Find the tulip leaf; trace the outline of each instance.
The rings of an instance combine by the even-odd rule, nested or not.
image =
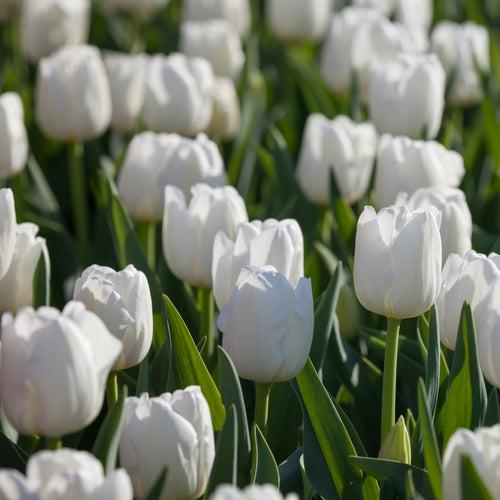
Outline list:
[[[168,469],[166,466],[161,472],[158,477],[150,491],[145,498],[145,500],[160,500],[164,498],[162,494],[168,478]]]
[[[265,438],[257,424],[254,424],[252,430],[252,455],[251,478],[251,484],[272,484],[278,488],[280,483],[279,470],[274,457]]]
[[[0,468],[9,468],[18,470],[24,472],[28,458],[23,450],[13,442],[2,432],[0,432]]]
[[[169,368],[170,362],[171,340],[169,335],[165,341],[155,354],[151,366],[150,390],[156,395],[160,395],[168,390]]]
[[[139,365],[139,372],[137,381],[136,392],[136,396],[140,396],[144,393],[149,393],[149,361],[148,356],[146,356]]]
[[[177,380],[181,389],[191,385],[196,385],[200,386],[209,406],[215,430],[220,430],[223,426],[225,415],[225,410],[220,393],[210,374],[203,360],[183,319],[169,298],[164,295],[164,300],[169,330],[172,341],[172,369],[176,380]]]
[[[498,396],[498,392],[496,388],[492,388],[489,396],[488,401],[484,423],[484,426],[488,427],[500,423],[500,406]]]
[[[330,192],[331,206],[334,216],[340,238],[346,248],[349,248],[352,242],[357,226],[357,219],[351,207],[342,196],[338,187],[336,179],[332,169],[330,169]]]
[[[488,500],[493,500],[494,498],[478,472],[469,455],[462,455],[460,468],[461,476],[461,491],[463,499]]]
[[[50,306],[50,260],[47,248],[44,244],[42,248],[42,253],[37,265],[33,281],[33,300],[35,308],[42,306]]]

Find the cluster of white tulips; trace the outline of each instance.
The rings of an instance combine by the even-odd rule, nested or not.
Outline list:
[[[465,500],[472,497],[500,499],[500,409],[500,273],[500,184],[498,144],[500,91],[493,78],[500,69],[499,47],[487,27],[458,16],[449,21],[442,12],[453,12],[428,0],[137,0],[0,0],[3,61],[0,67],[0,500],[198,500],[291,500],[320,498]],[[478,4],[462,11],[486,22],[491,8]]]

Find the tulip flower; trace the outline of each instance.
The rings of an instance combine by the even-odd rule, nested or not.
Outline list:
[[[263,485],[257,484],[250,485],[241,490],[234,485],[224,484],[223,485],[219,485],[209,498],[209,500],[256,500],[260,499],[264,500],[298,500],[299,497],[296,494],[292,493],[283,496],[277,487],[268,483]]]
[[[82,500],[132,500],[133,494],[130,479],[123,469],[114,470],[106,476],[100,461],[86,451],[77,451],[65,448],[54,451],[41,451],[34,454],[29,458],[25,477],[16,470],[3,469],[0,473],[0,498],[7,500],[21,499],[26,500],[43,500],[68,498]]]
[[[183,390],[163,394],[159,397],[151,398],[145,393],[140,398],[132,397],[127,398],[124,411],[124,420],[120,438],[119,451],[120,463],[127,471],[131,478],[135,496],[141,499],[145,498],[166,466],[168,470],[167,480],[159,498],[163,500],[193,500],[203,495],[206,489],[215,454],[214,435],[209,407],[199,387],[191,386]]]
[[[72,46],[86,43],[88,36],[91,4],[89,0],[22,0],[21,17],[21,38],[23,51],[28,60],[34,63],[65,46]]]
[[[433,0],[396,0],[396,8],[395,10],[396,20],[409,28],[425,30],[426,32],[432,24],[433,16]]]
[[[241,119],[240,112],[240,105],[234,82],[230,78],[217,77],[213,90],[213,115],[208,129],[208,133],[216,137],[220,137],[223,141],[232,139],[236,136],[240,129],[240,123]]]
[[[117,272],[110,268],[96,265],[92,265],[84,271],[75,283],[73,299],[84,303],[87,309],[98,315],[111,333],[123,343],[123,350],[113,370],[122,370],[139,364],[149,352],[153,335],[153,319],[151,294],[146,276],[132,265],[128,265],[124,270]]]
[[[423,136],[430,139],[436,137],[440,129],[444,105],[445,83],[445,73],[439,60],[435,55],[421,55],[401,54],[395,58],[373,67],[370,76],[368,102],[371,119],[379,132],[397,135],[407,135],[415,140]]]
[[[227,21],[223,20],[208,20],[210,21],[190,22],[184,23],[181,28],[180,41],[181,51],[190,57],[197,57],[204,58],[211,63],[215,75],[230,78],[235,80],[239,77],[245,61],[245,55],[242,49],[241,41],[237,32],[233,26]]]
[[[35,311],[30,307],[21,309],[14,318],[9,312],[2,316],[2,341],[0,371],[0,397],[3,409],[9,420],[19,433],[30,435],[40,435],[55,439],[82,429],[94,420],[101,409],[107,376],[119,357],[122,349],[121,342],[111,335],[101,320],[93,313],[86,310],[83,304],[71,301],[62,312],[50,307],[42,307]]]
[[[311,114],[308,119],[306,124],[296,172],[297,181],[309,201],[316,204],[327,205],[330,201],[330,172],[332,172],[341,195],[350,203],[357,201],[366,193],[371,177],[378,141],[376,132],[373,126],[368,123],[359,124],[344,116],[339,116],[333,120],[329,120],[321,114]]]
[[[465,173],[464,162],[460,154],[447,149],[439,143],[432,141],[413,141],[405,137],[392,137],[385,134],[380,142],[376,165],[375,188],[375,195],[377,204],[380,208],[394,204],[400,192],[405,192],[411,195],[420,188],[435,187],[458,187]]]
[[[386,16],[390,15],[394,11],[395,5],[395,0],[353,0],[352,4],[359,7],[370,8],[374,9],[378,12]]]
[[[111,124],[114,129],[127,133],[132,132],[136,126],[144,104],[145,94],[145,84],[147,60],[145,55],[133,55],[114,53],[110,53],[104,58],[109,80],[112,104],[112,119]]]
[[[0,213],[3,215],[0,218],[0,279],[4,277],[10,266],[14,254],[16,243],[16,233],[17,227],[14,197],[12,191],[9,189],[0,189]]]
[[[296,287],[299,280],[304,274],[304,245],[302,231],[296,220],[288,219],[279,222],[274,219],[269,219],[262,222],[257,220],[250,223],[243,223],[239,227],[234,241],[227,237],[224,232],[219,232],[215,238],[213,252],[212,275],[214,294],[217,305],[220,311],[230,299],[241,271],[245,265],[251,265],[256,267],[273,266],[288,279],[292,287]]]
[[[466,429],[459,429],[455,432],[447,443],[442,462],[443,476],[443,500],[468,500],[462,496],[461,473],[461,461],[463,456],[469,457],[485,485],[490,489],[491,497],[497,499],[500,486],[498,475],[498,453],[500,445],[500,424],[489,428],[479,428],[472,432]]]
[[[205,131],[211,120],[213,109],[213,101],[212,94],[214,83],[214,73],[209,62],[201,58],[189,58],[182,54],[172,54],[168,56],[158,55],[152,57],[148,66],[146,78],[146,94],[143,112],[143,119],[148,129],[158,132],[175,132],[192,137],[199,132]]]
[[[287,40],[296,40],[301,41],[318,40],[325,34],[332,9],[332,0],[309,0],[305,2],[302,0],[266,0],[266,16],[268,25],[271,31],[276,37]]]
[[[500,277],[500,256],[492,254],[488,257],[470,250],[464,257],[454,254],[449,255],[442,272],[441,289],[436,302],[441,340],[449,349],[455,349],[461,312],[464,302],[467,301],[471,306],[475,320],[479,319],[475,310],[478,304],[485,298],[490,288]]]
[[[9,92],[0,96],[0,179],[5,179],[10,178],[18,174],[25,167],[28,156],[28,138],[26,129],[24,123],[24,114],[23,105],[20,97],[17,93]]]
[[[452,252],[462,256],[471,249],[472,225],[472,217],[466,199],[465,195],[460,189],[447,187],[438,187],[421,188],[416,191],[410,196],[405,193],[401,193],[396,200],[396,205],[405,205],[412,211],[432,206],[436,207],[441,213],[442,219],[440,230],[441,235],[443,263],[445,263],[447,258]]]
[[[481,76],[490,74],[489,37],[487,29],[472,22],[468,22],[461,25],[447,21],[443,21],[434,28],[432,35],[432,49],[437,55],[441,61],[448,77],[451,81],[449,93],[449,100],[452,105],[466,106],[480,103],[483,94]]]
[[[231,23],[237,31],[241,37],[246,37],[250,31],[251,23],[251,12],[249,0],[184,0],[182,13],[184,22],[189,21],[202,21],[216,19],[223,19]]]
[[[140,221],[161,222],[163,214],[165,186],[174,185],[181,189],[186,197],[190,197],[191,189],[195,184],[202,182],[215,187],[222,186],[225,182],[223,161],[216,144],[208,139],[205,134],[198,134],[195,140],[184,138],[176,134],[157,134],[150,132],[145,132],[135,135],[128,147],[118,178],[118,187],[119,195],[125,207],[133,218]]]

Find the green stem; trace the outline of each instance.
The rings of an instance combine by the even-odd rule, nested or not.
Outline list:
[[[198,303],[200,315],[199,320],[199,335],[200,341],[205,336],[207,336],[207,357],[210,361],[214,353],[215,347],[215,331],[213,326],[214,320],[214,302],[212,290],[199,287],[198,290]]]
[[[265,437],[267,433],[268,410],[269,404],[269,400],[271,388],[271,384],[265,383],[259,383],[255,382],[255,422],[259,427]]]
[[[61,448],[62,448],[62,440],[59,438],[53,438],[45,437],[45,441],[46,449],[53,450],[57,450]]]
[[[137,234],[147,260],[149,267],[153,270],[155,269],[156,259],[156,226],[154,223],[146,222],[142,222],[137,224],[136,229]]]
[[[108,411],[115,405],[118,400],[118,391],[117,372],[111,372],[108,378],[106,387],[106,391]]]
[[[396,383],[397,375],[397,365],[398,347],[400,320],[388,318],[387,336],[386,343],[384,364],[383,379],[382,404],[381,427],[381,444],[385,437],[395,424]]]

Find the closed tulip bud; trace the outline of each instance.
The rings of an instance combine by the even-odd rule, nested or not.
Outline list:
[[[5,469],[0,474],[0,498],[7,500],[65,499],[92,500],[132,500],[133,493],[130,479],[123,469],[113,470],[106,477],[100,461],[87,452],[68,449],[62,449],[55,451],[40,451],[31,456],[27,463],[26,478],[17,471]],[[18,492],[19,497],[12,493]]]
[[[215,84],[213,90],[213,115],[208,129],[208,133],[219,138],[223,141],[232,139],[237,135],[240,129],[240,123],[241,119],[240,112],[240,105],[234,82],[228,78],[219,77],[215,79]]]
[[[209,500],[298,500],[299,497],[294,493],[290,493],[285,496],[282,495],[278,488],[271,484],[266,484],[262,485],[256,484],[250,485],[241,490],[236,486],[227,484],[224,484],[217,487],[216,489],[209,498]]]
[[[157,134],[150,132],[144,132],[134,137],[128,147],[127,152],[118,177],[118,189],[120,197],[125,207],[133,218],[141,221],[160,222],[163,215],[165,186],[174,185],[181,189],[186,197],[190,197],[191,189],[195,184],[202,182],[214,187],[224,186],[225,178],[223,161],[216,144],[208,139],[205,134],[198,134],[195,140],[184,138],[176,134]]]
[[[396,202],[399,192],[405,192],[411,195],[420,188],[433,187],[458,187],[465,173],[464,162],[461,155],[453,151],[447,149],[439,143],[432,141],[414,141],[405,137],[393,137],[386,135],[381,138],[377,159],[375,179],[375,194],[378,207],[388,206]]]
[[[490,74],[489,37],[487,29],[472,22],[468,22],[461,25],[447,21],[438,24],[434,29],[432,35],[432,49],[437,55],[441,61],[451,84],[448,97],[451,104],[463,106],[475,104],[481,101],[483,93],[482,89],[481,74]]]
[[[333,7],[333,0],[310,0],[306,2],[299,0],[266,0],[266,16],[268,25],[271,31],[276,37],[287,40],[295,40],[302,41],[317,40],[323,37],[326,31]]]
[[[471,249],[472,225],[472,217],[466,199],[465,195],[460,189],[445,187],[432,187],[428,188],[421,188],[416,191],[410,196],[405,193],[399,195],[395,205],[405,205],[411,210],[421,209],[433,206],[440,211],[442,218],[440,231],[441,235],[443,263],[445,263],[449,254],[454,253],[464,256],[467,251]]]
[[[101,0],[105,7],[113,10],[114,9],[130,13],[139,17],[139,19],[146,20],[152,16],[157,11],[167,6],[170,0]]]
[[[104,133],[109,126],[112,114],[110,89],[105,67],[97,47],[82,45],[66,47],[39,61],[36,88],[36,116],[38,124],[44,133],[50,138],[65,141],[86,141],[97,137]]]
[[[128,265],[124,270],[117,272],[110,268],[96,265],[92,265],[84,271],[75,283],[73,299],[84,303],[87,309],[99,316],[111,333],[123,343],[123,350],[113,370],[122,370],[139,364],[149,352],[153,335],[153,322],[151,294],[146,276],[132,265]]]
[[[442,253],[439,229],[441,217],[437,209],[431,207],[425,210],[410,211],[406,207],[390,206],[377,213],[372,207],[366,207],[358,220],[354,260],[354,282],[356,294],[361,304],[370,311],[394,319],[402,319],[416,317],[427,311],[435,302],[440,289]]]
[[[417,139],[423,136],[432,139],[438,134],[441,124],[444,105],[445,81],[445,73],[438,58],[434,55],[422,55],[401,54],[395,58],[387,61],[383,64],[372,67],[370,78],[368,102],[371,119],[379,132],[406,136]]]
[[[297,181],[308,200],[315,204],[326,205],[330,202],[330,176],[332,172],[341,195],[350,203],[357,201],[366,193],[370,180],[377,148],[378,137],[374,128],[370,123],[359,124],[344,116],[329,120],[321,114],[313,114],[307,119],[296,172]]]
[[[294,288],[285,276],[277,271],[273,266],[267,266],[259,269],[251,266],[245,266],[241,272],[230,300],[223,308],[217,320],[218,328],[223,334],[223,347],[233,362],[240,377],[260,383],[284,382],[293,378],[303,369],[309,355],[312,341],[314,324],[314,308],[310,279],[300,278]]]
[[[235,240],[228,238],[224,232],[219,232],[214,240],[212,271],[214,297],[220,311],[230,299],[241,271],[245,265],[251,265],[256,267],[273,266],[286,277],[293,287],[297,285],[299,278],[304,275],[304,247],[302,231],[296,220],[288,219],[279,222],[274,219],[268,219],[263,222],[257,221],[241,224],[238,229]]]
[[[0,189],[0,213],[3,217],[0,217],[0,279],[4,277],[10,266],[15,250],[17,225],[14,198],[12,191],[9,189]]]
[[[421,29],[427,31],[432,24],[433,16],[433,0],[396,0],[396,19],[409,28]]]
[[[219,76],[231,78],[236,80],[240,74],[245,61],[245,55],[242,49],[241,41],[237,32],[233,26],[227,21],[223,20],[209,20],[211,21],[189,22],[184,23],[181,28],[180,43],[181,51],[190,57],[199,57],[207,59],[211,64],[215,74]]]
[[[28,60],[35,63],[59,49],[65,46],[72,46],[86,43],[88,36],[90,12],[90,0],[22,0],[21,21],[21,38],[23,51]]]
[[[24,123],[24,113],[22,101],[17,93],[9,92],[0,96],[0,179],[6,179],[17,175],[26,165],[28,154],[28,138],[26,129]]]
[[[490,288],[500,277],[500,256],[492,254],[488,257],[470,250],[463,258],[453,253],[449,256],[443,268],[442,275],[441,289],[436,304],[437,308],[441,341],[450,349],[454,350],[456,342],[462,307],[465,300],[471,305],[474,317],[478,322],[478,316],[475,311],[478,304],[485,298]]]
[[[407,464],[411,464],[411,444],[410,437],[405,424],[404,418],[401,415],[398,420],[384,439],[378,457],[382,459],[395,461]]]
[[[214,73],[209,62],[201,58],[189,58],[182,54],[173,54],[168,56],[158,55],[151,58],[146,75],[146,94],[143,112],[143,120],[148,128],[157,132],[176,132],[184,135],[191,136],[206,130],[211,120],[213,109],[213,100],[212,95],[214,83]]]
[[[500,424],[487,428],[478,428],[473,432],[466,429],[459,429],[453,434],[448,442],[444,453],[442,466],[443,472],[443,500],[469,500],[462,495],[461,461],[464,456],[469,457],[485,485],[490,490],[491,498],[497,499],[500,486],[498,476],[498,456],[500,445]]]
[[[212,260],[214,240],[219,231],[223,231],[231,239],[235,238],[237,229],[240,224],[249,221],[243,199],[231,185],[219,188],[212,188],[205,184],[197,184],[192,189],[192,198],[188,206],[185,197],[181,190],[172,186],[167,186],[165,193],[165,209],[163,221],[163,249],[166,262],[173,273],[180,279],[196,286],[208,288],[212,286]]]
[[[125,468],[131,477],[135,496],[140,499],[145,498],[166,466],[168,471],[167,480],[159,497],[162,500],[193,500],[203,495],[207,486],[215,454],[214,435],[209,407],[199,387],[191,386],[183,390],[178,390],[173,393],[165,393],[158,397],[151,398],[145,393],[139,398],[131,397],[126,400],[119,449],[120,464]]]
[[[136,126],[144,105],[145,93],[145,84],[147,61],[146,56],[142,55],[135,55],[112,53],[105,56],[105,63],[109,79],[112,104],[112,119],[111,124],[114,129],[127,133],[132,132]]]
[[[353,0],[353,5],[366,8],[370,8],[374,9],[378,12],[386,16],[390,15],[394,11],[395,5],[395,0]]]
[[[241,37],[246,37],[250,31],[251,23],[251,12],[249,0],[185,0],[183,3],[183,21],[202,21],[216,19],[223,19],[231,23]]]
[[[0,397],[3,409],[9,420],[19,433],[30,435],[34,434],[55,438],[81,430],[94,420],[101,409],[107,378],[122,349],[121,343],[111,335],[101,320],[93,313],[86,310],[83,304],[71,301],[62,312],[50,307],[43,307],[35,311],[29,307],[21,309],[14,318],[9,312],[2,316],[2,336],[0,384]]]

